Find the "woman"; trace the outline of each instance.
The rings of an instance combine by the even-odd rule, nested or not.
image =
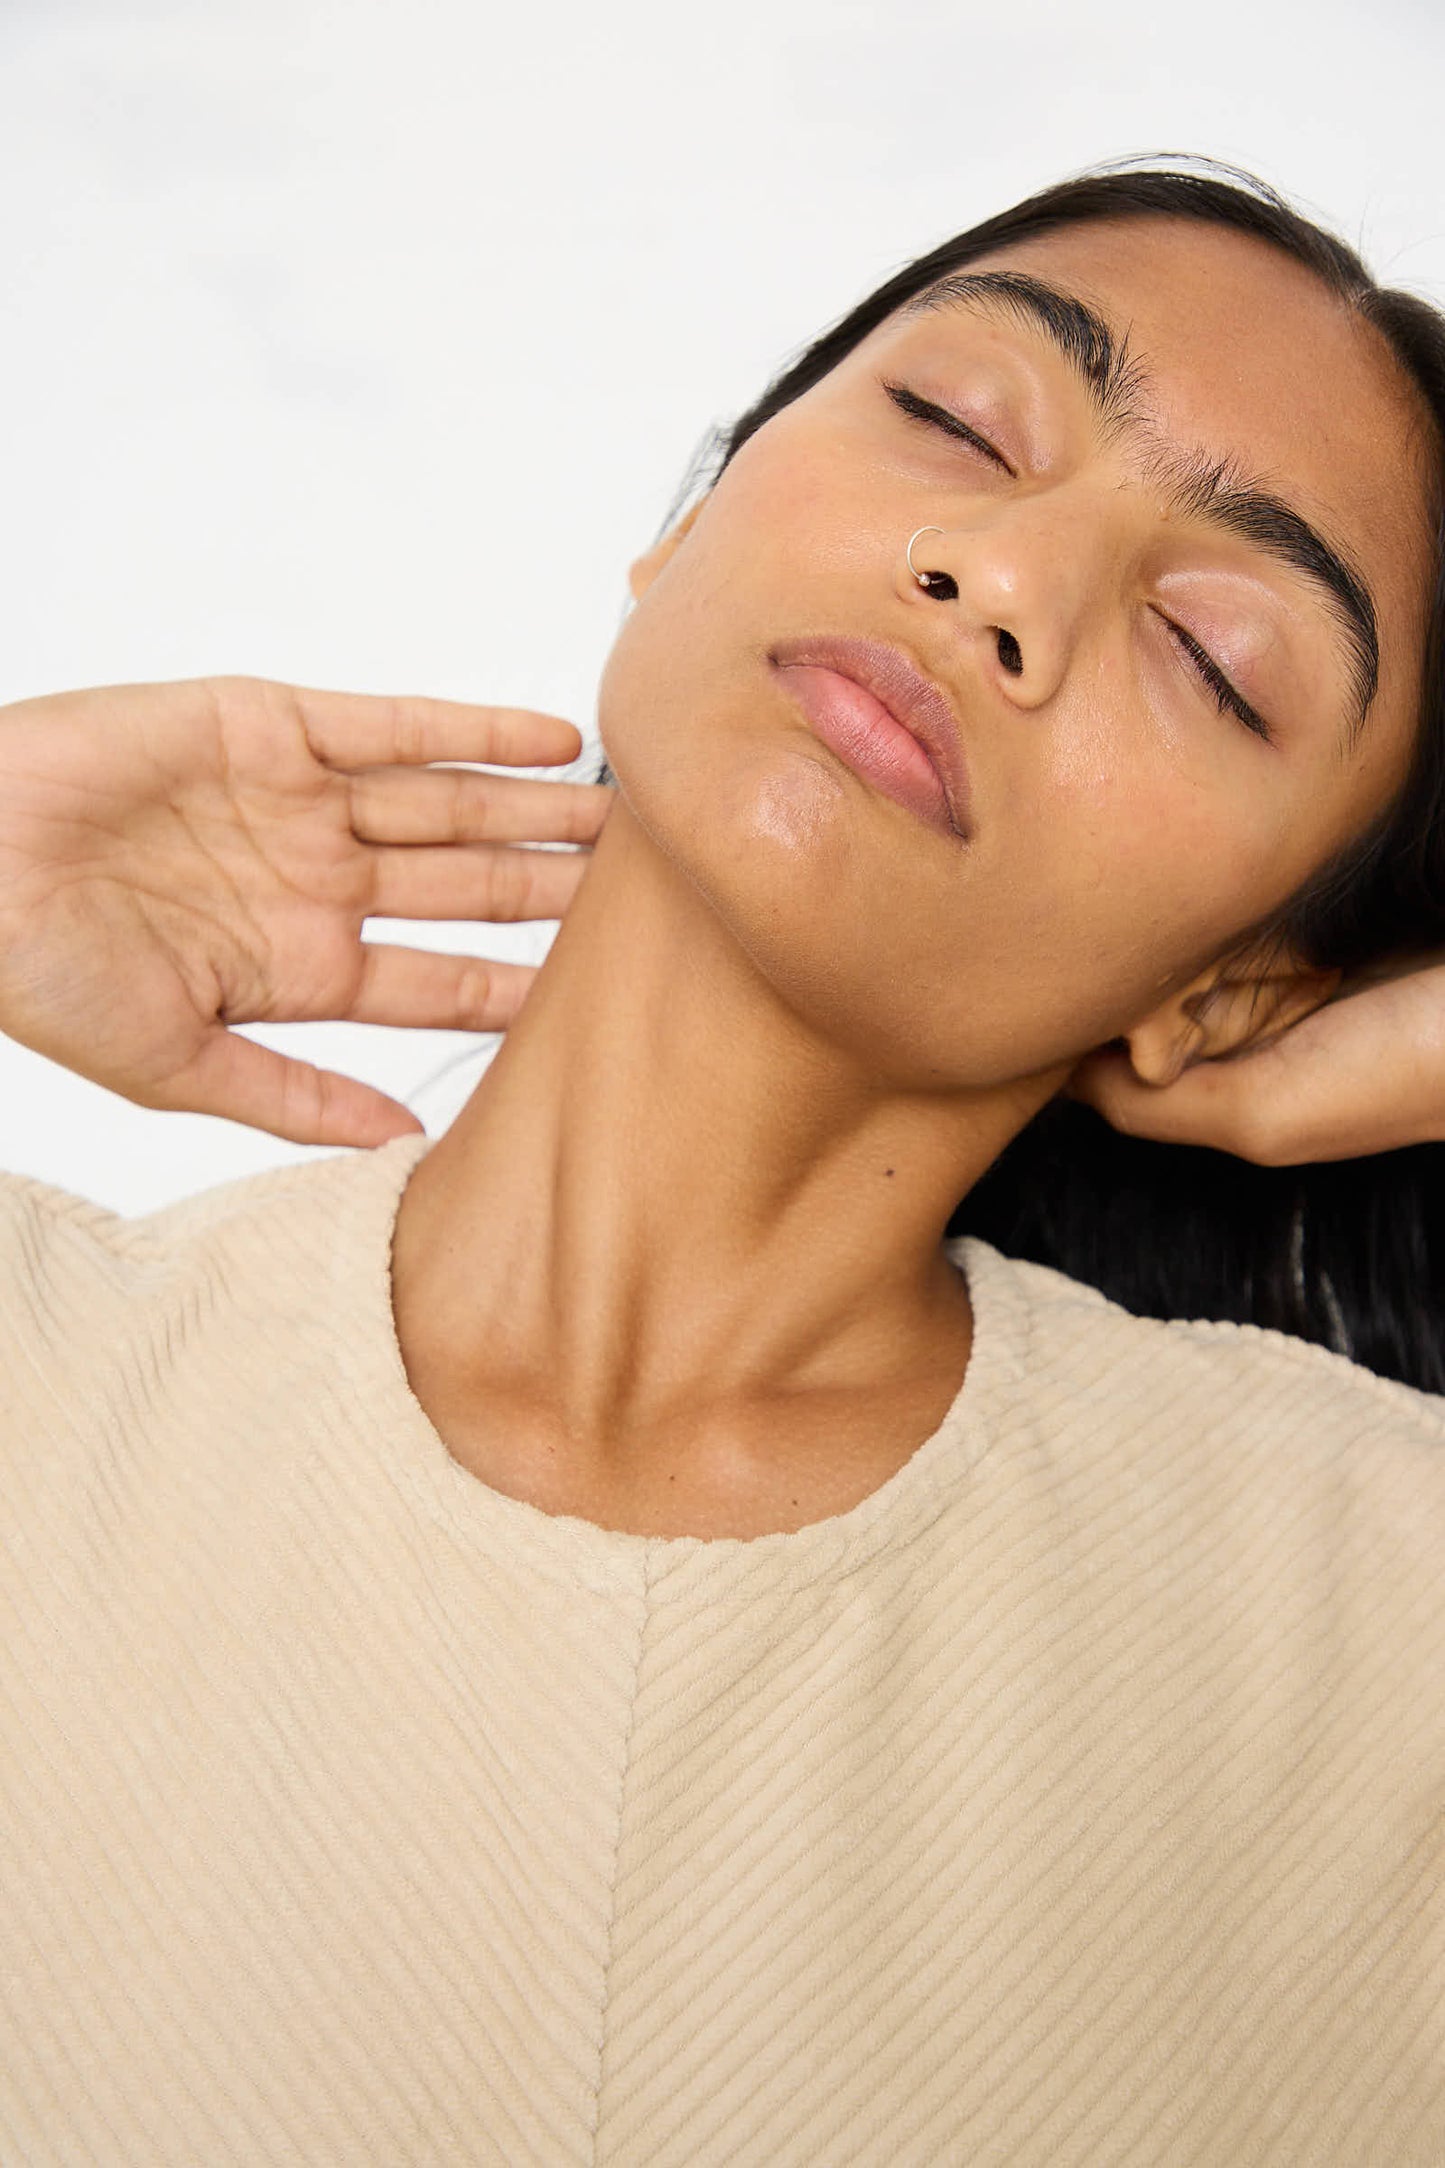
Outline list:
[[[155,787],[138,813],[142,985],[107,1048],[68,1057],[156,1104],[204,1104],[308,1140],[388,1142],[241,1182],[136,1222],[11,1177],[4,1209],[8,1674],[1,1715],[0,2153],[20,2160],[613,2163],[1419,2163],[1444,2158],[1445,1424],[1437,1399],[1280,1331],[1134,1316],[1082,1282],[946,1228],[957,1205],[1070,1087],[1132,1119],[1117,1057],[1158,1097],[1332,1014],[1342,1045],[1388,1011],[1420,1063],[1376,1101],[1383,1145],[1436,1136],[1443,1055],[1408,1018],[1439,1004],[1428,969],[1334,1000],[1445,930],[1390,916],[1389,894],[1426,890],[1438,814],[1445,330],[1422,304],[1390,303],[1264,191],[1198,175],[1110,174],[1048,194],[909,267],[814,350],[700,499],[640,560],[598,708],[617,792],[585,797],[567,859],[509,909],[567,912],[536,979],[467,990],[453,964],[356,957],[361,913],[436,915],[443,835],[561,833],[505,814],[493,779],[322,775],[402,759],[510,757],[429,717],[220,686],[211,773],[233,779],[249,701],[274,732],[262,793]],[[461,1116],[436,1144],[226,1034],[224,1020],[265,1010],[491,1024],[521,991],[506,1042]],[[75,1048],[85,1004],[52,959],[96,913],[50,783],[11,862],[0,1023],[53,1053]],[[237,837],[286,835],[285,889],[319,898],[313,983],[276,996],[268,941],[284,919]],[[70,725],[99,761],[118,695],[20,719],[10,799]],[[152,735],[154,768],[186,772],[195,730]],[[517,723],[510,758],[567,751]],[[859,678],[933,745],[927,759]]]

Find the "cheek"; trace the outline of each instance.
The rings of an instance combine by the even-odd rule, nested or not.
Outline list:
[[[1009,837],[1008,864],[999,868],[1025,919],[1042,938],[1050,927],[1057,954],[1072,957],[1101,990],[1113,978],[1112,995],[1127,1003],[1175,974],[1187,976],[1252,921],[1274,909],[1307,875],[1319,856],[1295,807],[1293,816],[1283,792],[1251,774],[1247,759],[1182,757],[1177,745],[1146,746],[1101,727],[1084,726],[1051,741],[1043,760],[1020,777],[1002,811],[1001,832]]]
[[[720,503],[710,502],[681,547],[644,591],[614,640],[597,688],[598,727],[614,773],[638,817],[668,855],[682,859],[706,886],[707,861],[720,850],[750,855],[763,894],[782,863],[838,875],[839,807],[845,788],[779,689],[766,660],[770,628],[761,603],[778,582],[757,548],[734,548],[739,527]]]
[[[717,512],[746,519],[761,537],[794,514],[806,514],[847,489],[847,476],[854,475],[856,488],[868,464],[860,450],[849,442],[846,433],[797,401],[780,412],[747,440],[718,479],[704,518]]]

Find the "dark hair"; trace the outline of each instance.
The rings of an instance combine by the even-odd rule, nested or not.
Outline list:
[[[1261,1166],[1224,1152],[1125,1137],[1083,1104],[1056,1097],[1009,1145],[953,1212],[946,1234],[974,1233],[1006,1252],[1057,1268],[1143,1316],[1242,1320],[1322,1343],[1377,1371],[1434,1393],[1445,1391],[1445,1146],[1425,1143],[1357,1159],[1281,1167]],[[788,363],[732,427],[712,433],[664,524],[664,532],[703,479],[710,488],[740,447],[914,295],[983,254],[1078,221],[1162,214],[1232,226],[1287,251],[1380,332],[1431,408],[1437,432],[1436,564],[1412,770],[1395,800],[1370,829],[1315,873],[1266,929],[1314,965],[1352,970],[1385,957],[1445,946],[1445,315],[1411,292],[1380,287],[1351,247],[1301,215],[1270,185],[1233,166],[1167,153],[1091,167],[910,261]]]

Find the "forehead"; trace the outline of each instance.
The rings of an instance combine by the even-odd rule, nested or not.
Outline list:
[[[1216,224],[1175,218],[1141,217],[1080,223],[971,259],[964,271],[1023,270],[1088,302],[1116,328],[1146,383],[1140,406],[1161,439],[1188,457],[1227,463],[1250,481],[1275,489],[1342,544],[1376,595],[1382,639],[1382,685],[1418,654],[1433,565],[1434,430],[1424,401],[1380,335],[1306,267],[1270,243]],[[893,320],[895,333],[909,337],[949,322],[945,313]],[[1029,337],[1017,320],[992,312],[978,318],[1014,344]]]

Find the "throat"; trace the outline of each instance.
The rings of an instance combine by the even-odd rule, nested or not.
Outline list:
[[[955,1349],[948,1362],[899,1388],[805,1394],[679,1416],[662,1429],[582,1447],[533,1396],[473,1379],[463,1392],[420,1366],[411,1379],[415,1396],[453,1461],[485,1487],[553,1516],[574,1517],[615,1532],[644,1536],[748,1539],[797,1530],[850,1511],[888,1483],[941,1426],[960,1390],[964,1366]]]
[[[555,1317],[566,1301],[556,1294],[530,1339],[513,1308],[505,1320],[489,1318],[503,1296],[493,1284],[482,1294],[470,1283],[465,1220],[459,1235],[447,1220],[456,1200],[434,1151],[423,1160],[401,1200],[392,1256],[393,1320],[403,1368],[421,1413],[450,1457],[482,1486],[550,1515],[576,1518],[616,1532],[647,1536],[745,1539],[799,1529],[847,1513],[887,1484],[939,1428],[960,1391],[972,1350],[973,1322],[966,1279],[940,1250],[920,1305],[889,1307],[838,1339],[833,1357],[815,1360],[805,1382],[739,1382],[737,1364],[725,1393],[704,1375],[665,1398],[666,1382],[653,1381],[654,1404],[595,1406],[585,1414],[562,1397]]]

